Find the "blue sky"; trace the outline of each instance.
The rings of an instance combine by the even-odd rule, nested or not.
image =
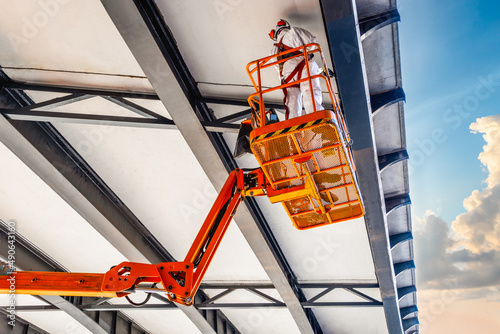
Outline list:
[[[485,142],[480,134],[471,134],[469,126],[476,118],[500,113],[500,85],[493,86],[492,82],[500,83],[500,1],[444,0],[440,1],[420,0],[399,0],[398,7],[401,15],[400,34],[403,85],[407,98],[405,109],[408,147],[411,162],[410,181],[413,212],[421,218],[427,209],[436,212],[446,221],[451,222],[460,213],[464,211],[462,202],[473,190],[482,188],[487,174],[477,158]]]
[[[402,18],[399,27],[403,85],[406,95],[405,115],[407,146],[410,157],[410,193],[412,205],[419,316],[422,331],[429,334],[440,333],[498,333],[500,321],[500,177],[500,1],[486,0],[400,0],[397,5]],[[470,127],[472,123],[478,133],[471,133]]]

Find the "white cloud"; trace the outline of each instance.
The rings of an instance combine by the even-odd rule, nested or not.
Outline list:
[[[478,118],[470,127],[472,131],[482,133],[487,145],[483,146],[483,151],[479,156],[480,161],[484,164],[489,173],[487,180],[487,187],[482,190],[475,190],[468,198],[464,200],[464,208],[468,211],[458,216],[452,226],[454,231],[457,235],[462,240],[465,247],[474,253],[485,252],[492,250],[500,250],[500,137],[500,115]]]
[[[419,228],[415,231],[415,243],[417,266],[417,274],[420,285],[426,288],[448,289],[453,288],[463,288],[467,289],[498,286],[500,282],[500,115],[479,118],[470,127],[473,132],[482,133],[486,143],[479,158],[488,171],[486,187],[481,190],[475,190],[464,202],[465,213],[458,216],[452,224],[448,224],[432,212],[427,212],[425,219],[417,224]]]
[[[427,212],[424,222],[420,222],[420,228],[415,231],[415,251],[416,249],[415,259],[418,263],[417,270],[418,281],[429,288],[441,288],[444,282],[452,279],[459,271],[450,260],[450,255],[448,249],[454,245],[454,241],[450,236],[450,229],[447,223],[432,212]]]
[[[470,128],[473,133],[483,133],[483,137],[486,142],[486,146],[483,146],[483,151],[479,156],[480,161],[487,167],[489,174],[487,181],[490,188],[500,183],[500,115],[496,115],[494,116],[490,116],[477,119],[476,122],[471,124]]]

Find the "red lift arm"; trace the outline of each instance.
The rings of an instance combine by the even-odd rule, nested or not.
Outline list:
[[[236,169],[230,174],[183,262],[164,262],[156,265],[130,262],[124,262],[112,268],[104,274],[45,272],[39,272],[25,271],[13,272],[9,275],[0,275],[0,294],[8,294],[13,285],[16,294],[78,296],[109,297],[121,297],[132,293],[140,283],[161,283],[162,287],[157,288],[158,292],[165,292],[170,300],[189,306],[193,303],[193,297],[196,293],[207,270],[237,208],[247,193],[251,196],[264,195],[263,188],[266,184],[263,174],[259,169],[246,174],[240,169]]]

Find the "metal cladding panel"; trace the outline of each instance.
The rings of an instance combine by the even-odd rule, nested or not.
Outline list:
[[[373,116],[376,145],[379,156],[380,155],[392,152],[402,148],[406,147],[406,141],[404,127],[404,122],[402,108],[402,101],[382,108]]]
[[[392,31],[393,33],[394,25],[388,25],[375,32],[363,41],[363,51],[365,58],[366,67],[369,89],[371,94],[377,93],[391,89],[398,85],[400,78],[398,78],[398,65],[394,57],[394,45]]]
[[[404,262],[413,259],[413,251],[412,253],[413,244],[410,240],[409,242],[402,242],[395,246],[391,249],[392,256],[395,263]]]
[[[415,279],[414,270],[410,269],[401,272],[398,276],[397,287],[400,288],[415,285]]]
[[[387,217],[388,221],[389,235],[393,235],[401,233],[410,231],[412,230],[410,218],[411,212],[411,206],[407,205],[406,206],[402,206],[393,210]]]
[[[17,232],[41,248],[49,255],[71,271],[90,272],[99,272],[106,271],[113,265],[127,259],[121,254],[91,226],[68,204],[60,197],[2,143],[0,143],[0,161],[2,161],[2,173],[0,173],[0,181],[2,185],[0,193],[0,211],[3,219],[15,221]],[[92,240],[92,247],[88,247],[88,240]],[[103,253],[108,255],[102,258]]]
[[[400,304],[400,308],[402,308],[412,306],[416,304],[415,301],[415,292],[411,293],[410,293],[402,297],[399,302]]]
[[[396,163],[386,168],[381,174],[381,178],[385,197],[388,197],[396,195],[403,194],[408,192],[408,178],[405,167],[404,163]]]

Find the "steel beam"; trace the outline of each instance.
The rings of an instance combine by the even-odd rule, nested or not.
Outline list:
[[[246,100],[239,100],[222,98],[210,97],[201,97],[201,96],[196,99],[197,104],[198,103],[212,104],[227,105],[236,106],[249,107],[248,101]],[[284,109],[283,105],[281,104],[266,103],[266,107],[273,108],[280,110]]]
[[[414,305],[412,306],[404,307],[400,309],[401,317],[404,318],[413,313],[418,312],[418,309],[416,305]]]
[[[411,285],[413,286],[409,286],[398,288],[398,299],[400,300],[405,296],[412,293],[416,292],[417,290],[415,285]]]
[[[44,108],[49,107],[54,108],[62,106],[81,101],[91,98],[92,96],[79,93],[73,93],[68,95],[51,99],[46,101],[25,106],[20,110],[30,110]]]
[[[409,194],[401,194],[403,195],[398,195],[390,197],[385,198],[385,205],[387,214],[391,213],[393,211],[398,208],[402,206],[410,205],[411,204],[411,200]]]
[[[391,334],[402,334],[403,330],[397,297],[396,282],[388,237],[388,230],[384,199],[375,144],[375,138],[372,120],[372,107],[369,102],[370,98],[364,61],[363,51],[359,31],[355,0],[320,0],[326,30],[344,112],[353,143],[352,148],[358,174],[360,190],[365,206],[365,221],[374,262],[375,272],[379,283],[388,329]]]
[[[406,149],[402,149],[404,150],[400,150],[386,154],[380,155],[378,156],[379,166],[380,172],[383,172],[384,169],[398,162],[403,161],[408,159],[409,157],[408,153]]]
[[[150,241],[155,238],[151,235],[147,235],[145,229],[139,233],[138,228],[140,223],[137,219],[134,226],[132,221],[133,217],[124,215],[125,206],[119,202],[112,201],[117,197],[110,191],[104,195],[102,189],[109,189],[95,173],[57,132],[52,134],[57,138],[47,136],[47,132],[54,129],[46,125],[35,123],[11,123],[2,116],[0,120],[0,140],[64,200],[95,228],[119,251],[131,261],[145,262],[149,260],[155,263],[163,262],[163,258],[158,255],[156,247],[153,247]],[[64,150],[62,145],[67,145]],[[100,186],[95,185],[100,181]],[[69,154],[74,154],[70,158]],[[143,252],[137,249],[141,248]]]
[[[197,103],[214,104],[224,105],[239,106],[243,106],[248,107],[249,105],[247,100],[241,100],[229,99],[218,97],[198,97],[196,100]],[[284,112],[284,108],[283,104],[271,103],[266,103],[266,107],[273,108],[280,112]],[[329,104],[322,105],[327,109],[331,109],[334,107]]]
[[[11,120],[38,122],[51,122],[55,123],[59,122],[64,123],[87,124],[114,126],[120,126],[167,129],[177,129],[173,121],[168,119],[160,119],[133,117],[117,116],[73,113],[45,111],[26,111],[18,109],[9,109],[1,108],[0,113]]]
[[[415,268],[415,264],[413,260],[408,261],[396,263],[394,265],[394,269],[396,276],[403,272],[403,271],[410,270]]]
[[[349,288],[354,288],[358,289],[365,288],[380,288],[379,284],[377,283],[339,283],[320,282],[316,283],[299,283],[299,287],[302,289],[313,289],[328,288],[330,287],[346,289]]]
[[[138,99],[157,100],[159,99],[156,93],[148,92],[117,90],[81,87],[65,86],[38,84],[23,83],[11,81],[7,82],[3,82],[1,85],[2,88],[18,91],[36,91],[60,93],[93,95],[96,96],[108,96]]]
[[[419,322],[417,317],[411,317],[413,318],[405,319],[403,321],[403,325],[405,332],[410,330],[413,327],[419,325]]]
[[[51,258],[22,236],[16,233],[16,262],[18,270],[61,272],[68,271],[63,266]],[[55,296],[38,296],[39,299],[51,305],[39,305],[32,307],[32,310],[60,310],[64,311],[80,323],[93,332],[98,333],[104,333],[99,323],[93,316],[84,313],[81,311],[87,311],[72,303],[66,298]],[[0,244],[6,244],[9,229],[4,222],[0,221]],[[121,320],[136,328],[142,328],[140,325],[131,320],[126,316],[122,314],[117,314]],[[0,257],[6,258],[7,254],[7,247],[0,247]],[[24,308],[24,306],[17,306],[15,311],[30,310],[30,305]],[[36,329],[36,326],[30,325],[30,328]],[[96,300],[101,303],[106,300]],[[140,333],[145,333],[142,329]]]
[[[76,310],[88,312],[104,312],[102,311],[110,312],[128,310],[140,310],[144,311],[159,310],[169,310],[178,309],[174,304],[146,304],[139,307],[129,304],[105,304],[103,305],[86,305],[79,307],[74,306]],[[248,303],[241,302],[237,303],[221,303],[195,304],[194,307],[201,310],[243,309],[270,309],[268,308],[278,309],[287,308],[286,303]],[[321,308],[344,307],[381,307],[383,304],[377,301],[369,302],[361,302],[357,301],[355,302],[303,302],[301,303],[304,308]],[[50,305],[27,305],[15,307],[17,311],[57,311],[61,310],[58,306]]]
[[[395,247],[398,244],[406,241],[414,239],[411,231],[409,232],[405,232],[393,235],[390,236],[390,245],[391,249]]]
[[[361,40],[363,40],[369,36],[374,32],[390,24],[400,21],[400,16],[398,10],[394,8],[378,14],[363,18],[359,18],[359,25]]]
[[[143,117],[150,118],[165,119],[163,120],[168,119],[146,108],[121,97],[107,96],[103,96],[103,98],[115,104],[119,105],[119,106],[135,113]]]
[[[38,122],[66,123],[83,124],[89,124],[113,126],[121,126],[147,128],[164,129],[178,129],[173,121],[165,118],[146,118],[104,115],[86,114],[59,112],[43,111],[27,111],[20,109],[10,109],[0,108],[0,113],[11,120]],[[227,132],[238,133],[239,128],[239,124],[232,124],[215,121],[201,123],[206,131],[215,132]]]
[[[161,14],[153,1],[143,0],[127,1],[101,0],[110,17],[174,121],[195,156],[216,190],[220,190],[229,169],[233,168],[235,163],[222,137],[214,134],[207,134],[201,122],[210,120],[208,109],[204,103],[199,102],[202,97],[170,34]],[[241,205],[235,217],[235,221],[286,304],[301,333],[317,333],[321,331],[313,315],[307,313],[301,305],[296,290],[291,286],[287,272],[283,270],[281,261],[277,256],[277,248],[262,230],[263,226],[255,220],[258,213],[255,201],[250,200]]]
[[[374,116],[383,108],[398,102],[405,101],[405,93],[401,87],[399,87],[386,91],[377,93],[370,96],[371,106],[372,111]]]

